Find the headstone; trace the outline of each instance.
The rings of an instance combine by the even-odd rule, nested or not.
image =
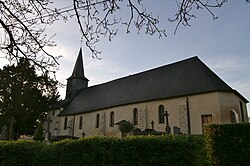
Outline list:
[[[174,126],[173,129],[174,134],[179,135],[177,134],[182,134],[180,132],[180,128],[176,126]]]
[[[6,128],[5,124],[2,128],[1,137],[0,135],[0,140],[7,140],[8,138],[7,126]]]
[[[170,126],[166,126],[165,130],[166,132],[166,134],[171,134],[171,130]]]

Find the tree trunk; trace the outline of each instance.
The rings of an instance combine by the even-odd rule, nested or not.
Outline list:
[[[9,134],[9,138],[7,139],[13,140],[14,138],[15,133],[14,126],[15,120],[14,116],[11,116],[10,121]]]

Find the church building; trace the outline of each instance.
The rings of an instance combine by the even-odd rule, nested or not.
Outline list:
[[[249,101],[240,94],[240,93],[229,86],[201,61],[198,57],[194,57],[184,60],[125,77],[101,84],[92,86],[88,86],[88,80],[85,76],[84,72],[82,56],[82,52],[80,49],[72,74],[67,80],[66,97],[51,107],[47,114],[47,121],[45,125],[53,137],[60,136],[67,136],[82,137],[83,132],[87,136],[114,136],[121,137],[118,123],[126,121],[132,123],[134,127],[142,131],[146,129],[153,129],[160,132],[165,132],[167,126],[173,134],[176,127],[183,134],[202,134],[205,125],[214,123],[218,124],[229,123],[239,123],[248,121],[247,109],[246,105]]]

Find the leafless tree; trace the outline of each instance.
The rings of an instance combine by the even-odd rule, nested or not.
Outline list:
[[[17,60],[21,57],[24,57],[31,61],[39,68],[46,71],[52,71],[58,64],[57,60],[60,57],[49,54],[45,48],[49,46],[55,46],[55,43],[52,39],[53,36],[47,36],[45,31],[48,26],[52,25],[55,21],[62,20],[66,20],[73,18],[77,21],[82,37],[84,40],[86,45],[92,53],[93,57],[98,58],[101,52],[95,47],[97,42],[103,37],[107,37],[110,41],[117,35],[118,29],[116,25],[124,25],[128,34],[134,27],[139,32],[143,31],[147,34],[152,35],[158,35],[158,37],[166,37],[167,35],[165,30],[159,27],[159,16],[154,14],[150,11],[148,11],[143,0],[72,0],[72,4],[70,6],[61,8],[53,6],[53,0],[0,0],[0,32],[1,36],[0,41],[0,49],[9,60]],[[177,11],[174,17],[168,16],[170,21],[176,23],[176,27],[175,32],[180,25],[189,26],[192,18],[196,16],[192,14],[194,10],[203,10],[211,14],[213,19],[217,18],[213,11],[213,9],[221,7],[228,0],[175,0],[177,5]],[[126,17],[123,17],[125,13],[118,15],[126,8],[127,10]],[[247,3],[250,3],[249,0],[243,0]],[[152,2],[150,3],[157,3],[157,1]]]

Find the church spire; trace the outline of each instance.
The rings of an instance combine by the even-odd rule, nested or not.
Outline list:
[[[89,80],[85,77],[84,72],[83,64],[82,53],[82,49],[80,49],[79,52],[74,68],[71,76],[67,79],[67,83],[66,98],[71,98],[75,96],[78,91],[84,88],[88,87],[88,82]]]
[[[86,80],[89,80],[85,77],[84,72],[83,64],[82,53],[82,49],[80,48],[77,59],[75,64],[74,69],[72,73],[72,75],[67,79],[72,79],[77,77],[78,78]]]

